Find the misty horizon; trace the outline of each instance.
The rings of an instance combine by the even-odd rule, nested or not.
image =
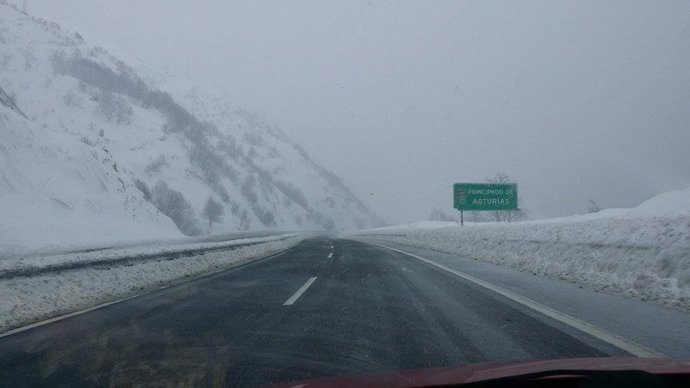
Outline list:
[[[683,2],[575,2],[484,3],[466,2],[293,2],[288,6],[276,3],[180,2],[149,1],[144,2],[84,1],[26,1],[29,11],[83,33],[91,44],[107,44],[110,50],[146,65],[145,74],[165,89],[186,90],[196,86],[229,96],[236,105],[258,113],[298,142],[318,161],[342,177],[355,193],[393,224],[426,219],[435,208],[452,214],[452,183],[481,182],[502,171],[519,184],[522,206],[533,219],[585,213],[590,198],[604,208],[634,206],[656,194],[690,186],[689,76],[685,69],[690,57],[687,35],[690,5]]]

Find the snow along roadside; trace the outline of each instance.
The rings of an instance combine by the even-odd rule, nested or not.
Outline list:
[[[121,299],[153,290],[184,280],[224,270],[255,259],[268,256],[293,247],[310,236],[293,234],[288,236],[280,236],[269,238],[245,239],[242,246],[238,242],[226,243],[205,243],[217,249],[193,256],[178,256],[169,260],[159,260],[129,261],[123,265],[104,265],[93,259],[89,265],[62,271],[41,273],[34,276],[22,276],[0,279],[0,332],[4,332],[39,321],[81,310],[110,301]],[[220,249],[219,244],[226,244],[227,250]]]
[[[397,243],[435,250],[478,260],[588,286],[595,289],[611,291],[690,312],[690,217],[682,216],[578,218],[505,224],[492,223],[468,225],[464,227],[414,225],[360,232],[357,237]]]
[[[147,260],[157,260],[175,258],[182,256],[193,256],[216,250],[227,250],[251,244],[257,244],[279,240],[299,235],[291,232],[290,234],[251,238],[242,238],[218,242],[189,242],[163,243],[115,248],[94,249],[67,253],[61,253],[14,258],[0,259],[0,279],[11,278],[21,276],[34,276],[43,273],[74,269],[94,265],[125,265]]]

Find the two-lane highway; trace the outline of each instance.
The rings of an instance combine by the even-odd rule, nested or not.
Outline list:
[[[453,366],[484,361],[607,356],[627,356],[626,352],[468,280],[402,253],[361,242],[322,238],[309,240],[283,253],[238,268],[0,338],[0,386],[96,384],[101,385],[173,384],[250,386],[322,376],[371,373],[402,369]]]

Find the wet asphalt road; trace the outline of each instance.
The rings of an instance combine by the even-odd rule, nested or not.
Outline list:
[[[161,385],[210,385],[253,386],[323,376],[373,373],[404,369],[453,366],[486,361],[607,356],[626,356],[624,352],[530,310],[481,287],[408,256],[382,248],[355,241],[322,238],[306,241],[282,254],[230,270],[5,337],[0,339],[0,386]]]

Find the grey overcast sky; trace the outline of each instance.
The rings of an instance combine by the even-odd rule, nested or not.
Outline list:
[[[660,192],[690,186],[690,1],[378,1],[76,0],[26,0],[29,11],[80,32],[93,44],[101,43],[125,59],[136,59],[188,82],[230,96],[237,105],[260,114],[304,146],[316,160],[343,177],[353,190],[392,223],[425,219],[434,208],[451,209],[451,184],[457,181],[480,181],[502,170],[518,181],[524,206],[535,218],[583,213],[591,197],[603,207],[631,207]]]

